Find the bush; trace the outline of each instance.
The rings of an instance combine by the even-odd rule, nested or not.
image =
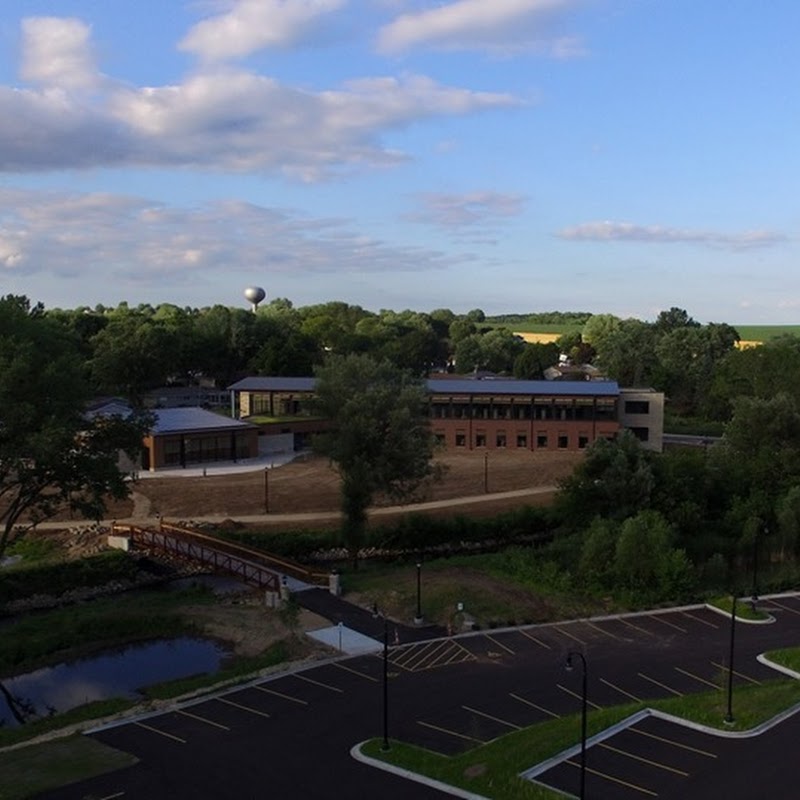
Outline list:
[[[0,603],[6,603],[34,595],[46,595],[57,596],[76,587],[88,587],[99,586],[114,580],[134,579],[138,571],[138,563],[135,559],[121,551],[109,551],[71,561],[63,561],[29,565],[23,563],[3,570],[3,579],[0,583]]]

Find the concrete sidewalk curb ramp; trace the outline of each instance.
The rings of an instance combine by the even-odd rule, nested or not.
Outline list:
[[[353,746],[350,751],[351,756],[357,761],[403,778],[429,787],[449,795],[467,800],[490,800],[484,796],[476,794],[391,764],[364,754],[361,747],[367,742],[362,742]]]

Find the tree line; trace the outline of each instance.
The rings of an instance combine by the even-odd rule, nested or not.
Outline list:
[[[307,376],[330,355],[365,354],[422,377],[445,370],[466,374],[483,370],[522,379],[539,379],[564,356],[576,364],[593,364],[602,374],[628,387],[648,386],[666,394],[668,411],[675,416],[722,422],[729,420],[736,396],[770,397],[779,391],[793,392],[800,373],[800,337],[786,336],[749,350],[738,350],[739,333],[727,323],[700,324],[681,308],[662,311],[653,322],[580,312],[547,312],[541,318],[574,322],[575,329],[549,344],[527,343],[513,333],[515,315],[489,318],[478,308],[461,315],[443,307],[429,312],[383,310],[376,312],[338,301],[297,308],[286,298],[277,298],[254,312],[220,305],[199,309],[169,304],[65,309],[41,310],[77,347],[88,384],[95,394],[122,395],[136,401],[149,390],[170,384],[193,385],[203,378],[223,387],[246,375]]]

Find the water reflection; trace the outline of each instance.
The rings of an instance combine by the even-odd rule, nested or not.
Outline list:
[[[221,661],[229,652],[214,641],[185,637],[172,640],[164,640],[131,646],[95,657],[57,665],[5,680],[0,685],[0,724],[13,726],[58,712],[62,712],[89,702],[116,697],[140,697],[139,689],[160,682],[198,674],[208,674],[218,670]]]

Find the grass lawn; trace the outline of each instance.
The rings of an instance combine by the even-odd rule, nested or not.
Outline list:
[[[0,752],[0,800],[22,800],[41,792],[133,765],[137,760],[134,756],[118,751],[86,737],[76,735],[62,739],[8,751]]]
[[[493,628],[545,622],[610,612],[608,604],[601,600],[577,596],[572,587],[559,585],[559,576],[529,548],[510,548],[502,552],[426,560],[422,565],[420,586],[423,617],[430,623],[458,626],[462,619],[456,610],[460,602],[464,611],[482,628]],[[416,561],[410,560],[405,564],[364,564],[356,571],[345,571],[342,579],[346,599],[364,606],[371,606],[374,602],[391,618],[408,623],[416,616]]]
[[[751,603],[746,600],[738,599],[736,606],[736,617],[740,619],[752,621],[766,621],[770,618],[767,613],[757,608],[754,609]],[[723,611],[730,616],[732,609],[732,601],[731,597],[725,597],[707,600],[707,604]]]

